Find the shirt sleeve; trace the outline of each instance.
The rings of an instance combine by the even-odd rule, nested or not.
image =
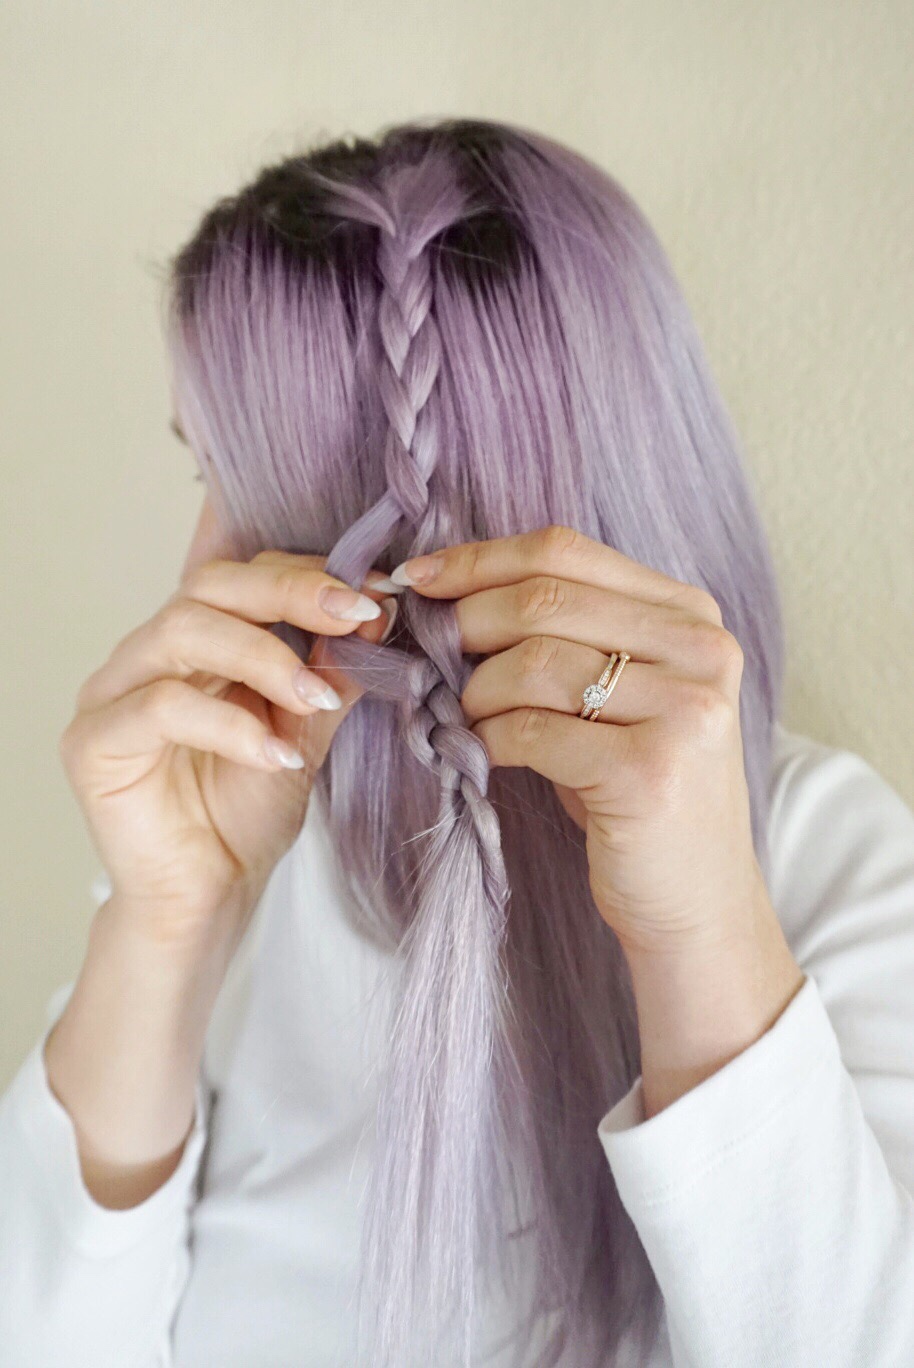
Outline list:
[[[189,1271],[188,1227],[207,1130],[208,1094],[201,1075],[197,1082],[193,1124],[176,1170],[149,1198],[129,1209],[111,1210],[97,1203],[83,1184],[75,1130],[69,1115],[50,1088],[44,1064],[44,1044],[73,987],[66,983],[49,1000],[45,1030],[26,1057],[0,1101],[0,1362],[54,1368],[156,1368],[169,1362],[167,1347],[171,1320]]]
[[[664,1297],[669,1351],[675,1368],[822,1368],[899,1368],[914,1361],[914,813],[861,757],[814,744],[792,759],[772,824],[774,858],[769,890],[806,980],[776,1022],[758,1041],[661,1112],[645,1120],[640,1076],[597,1129],[622,1199],[641,1237]]]

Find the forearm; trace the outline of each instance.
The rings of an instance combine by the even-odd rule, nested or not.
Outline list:
[[[76,1132],[84,1181],[91,1195],[104,1207],[123,1208],[134,1206],[160,1187],[177,1167],[193,1117],[194,1098],[208,1020],[231,955],[231,945],[218,942],[195,952],[153,942],[111,900],[100,908],[92,922],[86,957],[68,1003],[45,1044],[45,1063],[50,1087],[70,1115]]]
[[[776,915],[766,899],[761,899],[757,908],[736,928],[689,943],[626,951],[636,1001],[641,1049],[642,1093],[646,1118],[662,1110],[746,1049],[770,1028],[802,985],[804,977],[787,944]]]

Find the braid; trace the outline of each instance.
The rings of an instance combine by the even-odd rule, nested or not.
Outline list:
[[[403,521],[413,525],[420,545],[430,503],[429,482],[438,460],[438,442],[425,408],[441,367],[441,339],[432,308],[433,286],[428,247],[430,240],[471,211],[450,170],[439,162],[426,166],[400,166],[386,176],[384,195],[376,198],[362,187],[321,181],[331,187],[330,208],[380,228],[377,262],[382,286],[377,309],[382,352],[378,387],[388,423],[384,459],[387,488],[378,501],[339,538],[328,559],[326,571],[358,587],[369,567]],[[468,730],[458,700],[464,670],[458,644],[443,652],[422,617],[436,617],[436,606],[416,602],[410,614],[415,635],[428,654],[411,672],[407,707],[406,738],[417,759],[440,776],[443,798],[459,791],[468,807],[481,842],[490,892],[502,903],[507,895],[507,879],[501,858],[497,819],[485,798],[488,781],[488,759],[482,743]]]
[[[488,896],[500,907],[506,902],[508,889],[497,818],[486,796],[489,771],[488,755],[481,741],[469,730],[455,692],[446,684],[439,669],[429,660],[412,663],[409,674],[411,707],[407,716],[406,738],[414,755],[429,768],[439,772],[443,797],[459,790],[477,835]]]
[[[437,164],[417,181],[414,167],[400,167],[388,177],[386,201],[376,201],[359,187],[343,187],[332,197],[332,208],[375,225],[381,230],[377,261],[382,287],[377,310],[382,351],[378,388],[388,422],[384,458],[387,488],[379,500],[343,534],[330,554],[327,571],[358,586],[377,552],[386,548],[400,523],[405,520],[420,532],[429,506],[429,482],[438,459],[438,446],[422,415],[440,369],[442,343],[431,307],[433,291],[427,242],[459,218],[467,207],[451,176]],[[408,194],[410,219],[399,205]]]
[[[507,1132],[523,1126],[520,1077],[507,1026],[509,1013],[503,956],[508,888],[498,819],[488,799],[489,762],[484,745],[467,727],[458,697],[467,671],[451,607],[411,596],[404,615],[422,656],[347,638],[332,639],[331,650],[344,668],[362,668],[372,694],[398,698],[404,706],[404,737],[412,753],[440,781],[440,811],[428,830],[412,910],[400,947],[403,973],[378,1112],[378,1159],[372,1177],[364,1230],[363,1289],[368,1291],[370,1361],[379,1368],[399,1367],[414,1352],[417,1318],[441,1326],[456,1308],[463,1331],[459,1361],[469,1363],[477,1270],[497,1267],[505,1218],[505,1171],[491,1156],[510,1156]],[[442,347],[432,307],[433,279],[427,246],[433,237],[470,212],[450,168],[439,163],[397,167],[375,193],[334,182],[333,209],[378,227],[380,394],[387,420],[384,461],[387,488],[374,505],[340,538],[329,555],[327,571],[357,587],[404,523],[413,529],[415,549],[428,549],[435,519],[431,488],[439,453],[434,413],[427,405],[441,367]],[[404,1123],[410,1128],[410,1142],[403,1145]],[[453,1193],[466,1194],[456,1209]],[[390,1213],[401,1216],[391,1230]]]

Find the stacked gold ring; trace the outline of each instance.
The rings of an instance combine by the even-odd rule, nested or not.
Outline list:
[[[597,682],[586,687],[583,693],[583,704],[579,716],[583,719],[595,721],[616,685],[623,670],[630,657],[626,652],[618,653],[614,652]]]

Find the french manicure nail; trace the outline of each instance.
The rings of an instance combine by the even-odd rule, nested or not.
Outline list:
[[[335,690],[318,677],[301,665],[293,676],[293,689],[304,702],[325,710],[338,710],[342,705],[342,700]]]
[[[405,561],[396,567],[391,574],[391,578],[397,585],[409,587],[430,582],[441,570],[443,563],[443,557],[435,555],[425,555]]]
[[[381,614],[381,609],[378,603],[350,588],[331,586],[323,586],[318,595],[318,603],[328,615],[339,620],[362,622],[373,620]]]
[[[274,736],[268,736],[263,743],[263,751],[267,759],[272,763],[278,763],[288,769],[300,769],[304,767],[305,761],[303,757],[282,739]]]
[[[388,617],[388,621],[379,640],[379,644],[384,644],[389,638],[395,623],[399,605],[395,597],[387,597],[381,600],[381,605]]]
[[[365,586],[388,595],[397,595],[403,592],[405,586],[397,583],[391,578],[374,571],[369,571],[365,578]]]

